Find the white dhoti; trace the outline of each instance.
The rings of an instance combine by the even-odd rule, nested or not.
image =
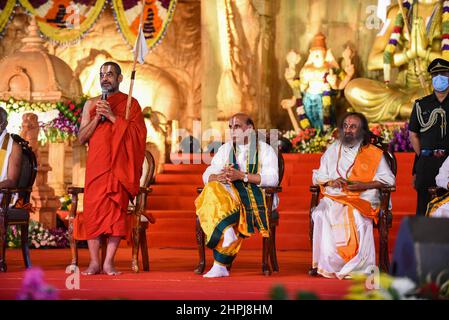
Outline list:
[[[6,130],[4,130],[0,135],[0,181],[5,181],[8,177],[8,167],[9,161],[12,151],[13,144],[13,140],[12,138]],[[0,194],[0,203],[3,199],[3,194]],[[16,194],[11,198],[15,201],[17,196]]]
[[[370,267],[376,266],[376,260],[373,231],[373,223],[372,219],[366,218],[361,215],[358,210],[354,209],[353,211],[359,242],[357,255],[346,263],[337,251],[337,246],[344,243],[346,239],[341,239],[340,232],[335,232],[337,228],[342,228],[341,223],[343,217],[346,213],[348,207],[333,200],[328,198],[323,198],[313,212],[312,217],[314,223],[313,242],[313,267],[316,268],[319,274],[325,277],[342,279],[353,272],[365,272],[369,273]]]

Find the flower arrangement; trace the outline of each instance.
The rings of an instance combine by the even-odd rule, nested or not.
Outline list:
[[[40,126],[41,130],[39,136],[40,143],[53,142],[60,142],[74,139],[78,131],[81,120],[82,110],[85,103],[88,98],[89,97],[83,96],[76,100],[52,102],[35,102],[21,101],[10,98],[7,100],[0,100],[0,107],[3,107],[8,113],[19,114],[27,112],[31,112],[40,113],[39,118],[43,117],[46,120],[40,122]],[[21,121],[20,118],[15,121]]]
[[[52,142],[61,142],[76,139],[81,121],[82,109],[88,97],[84,96],[78,101],[57,102],[55,106],[59,112],[58,116],[51,121],[47,123],[42,123],[41,126],[43,132],[46,140]]]
[[[386,273],[382,273],[368,275],[360,273],[351,275],[352,277],[351,283],[346,294],[342,298],[346,300],[414,300],[418,299],[437,300],[449,300],[449,270],[447,269],[435,275],[428,275],[422,283],[418,284],[406,277],[394,277]],[[279,284],[274,286],[270,290],[269,295],[272,300],[287,300],[291,299],[302,300],[319,300],[320,298],[316,293],[307,291],[298,291],[293,297],[289,295],[284,285]]]
[[[59,248],[63,248],[67,247],[68,241],[68,236],[66,232],[59,228],[53,229],[47,229],[40,223],[30,219],[29,234],[29,239],[32,247],[37,248],[43,247],[44,248],[52,248],[50,247]]]
[[[288,293],[286,289],[283,285],[274,285],[270,290],[269,295],[272,300],[288,300],[290,299]],[[298,300],[319,300],[319,298],[314,292],[304,291],[297,291],[295,295],[295,299]]]
[[[323,134],[318,133],[315,128],[308,128],[301,131],[297,135],[294,130],[287,132],[282,136],[290,140],[293,146],[292,152],[297,153],[317,153],[324,152],[329,144],[335,140],[334,135],[334,131],[333,129],[323,132]]]
[[[8,228],[6,236],[6,240],[7,246],[11,248],[15,248],[20,247],[21,243],[20,236],[20,232],[17,227],[16,225],[13,225]]]
[[[313,128],[308,128],[299,132],[299,134],[292,130],[284,133],[283,137],[288,139],[292,144],[293,147],[291,152],[296,153],[320,153],[325,151],[328,145],[335,141],[336,137],[336,128],[331,128],[320,133]],[[393,152],[412,152],[413,150],[409,136],[408,123],[400,124],[395,123],[393,124],[376,124],[370,125],[370,131],[374,134],[381,137],[385,143],[389,144],[389,150]]]
[[[30,219],[29,230],[29,245],[33,248],[65,248],[69,246],[68,237],[68,233],[61,228],[47,229],[40,223]],[[7,243],[8,247],[13,248],[20,247],[21,243],[20,236],[21,238],[21,233],[19,229],[15,226],[9,226],[7,233]]]
[[[72,203],[72,199],[70,195],[66,194],[64,196],[60,197],[61,206],[60,210],[67,211],[69,211],[71,207]]]
[[[402,125],[396,124],[375,124],[370,127],[371,132],[383,138],[384,142],[389,144],[389,151],[396,152],[412,152],[413,148],[409,137],[408,124],[407,122]]]
[[[41,268],[33,267],[26,270],[22,285],[17,295],[17,300],[56,300],[59,298],[58,291],[53,287],[47,284],[44,280],[44,274]]]
[[[75,124],[68,120],[60,111],[58,117],[47,123],[41,123],[40,125],[45,137],[45,140],[51,142],[62,142],[67,140],[71,140],[75,139],[78,132],[78,128],[76,124]]]
[[[393,130],[393,136],[389,144],[390,151],[399,152],[412,152],[413,148],[409,137],[408,124],[407,122],[404,127],[399,128]]]
[[[417,284],[408,278],[402,277],[394,277],[384,273],[380,273],[377,278],[378,283],[376,287],[372,289],[367,286],[367,280],[370,281],[373,279],[368,279],[367,275],[354,275],[352,284],[349,289],[345,299],[350,300],[408,300],[419,299],[442,300],[449,300],[449,281],[448,274],[448,269],[439,273],[433,280],[430,274],[423,283]]]
[[[74,124],[74,125],[79,126],[81,121],[82,110],[87,98],[86,96],[83,96],[78,102],[69,100],[67,103],[59,102],[56,104],[56,108],[60,111],[63,116],[64,117]]]
[[[7,99],[9,100],[0,100],[0,107],[4,108],[8,113],[14,112],[16,113],[31,112],[29,111],[40,112],[47,112],[56,109],[56,103],[44,102],[34,102],[22,101],[16,100],[12,98]]]

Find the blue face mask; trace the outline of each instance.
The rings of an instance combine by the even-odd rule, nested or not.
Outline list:
[[[435,90],[435,91],[442,92],[446,90],[449,86],[449,78],[446,76],[440,75],[438,75],[432,78],[432,83]]]

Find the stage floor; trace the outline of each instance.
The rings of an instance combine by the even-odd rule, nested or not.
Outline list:
[[[42,268],[45,273],[45,281],[59,290],[59,299],[100,299],[199,300],[226,300],[235,299],[239,300],[270,299],[269,292],[275,285],[284,285],[292,300],[298,291],[311,291],[317,294],[320,299],[342,299],[352,281],[307,276],[307,272],[311,258],[310,251],[278,251],[278,257],[280,272],[269,277],[261,274],[261,250],[242,249],[234,263],[230,278],[207,279],[193,273],[198,257],[197,251],[193,249],[159,248],[150,248],[150,272],[133,273],[130,268],[131,248],[120,248],[117,255],[116,263],[122,274],[118,276],[97,275],[91,276],[80,276],[80,290],[68,290],[65,285],[68,274],[65,274],[65,269],[70,259],[70,249],[31,249],[31,258],[33,266]],[[20,249],[7,249],[8,272],[0,274],[0,299],[14,299],[21,286],[24,270]],[[88,260],[88,249],[79,249],[81,271],[86,268]],[[212,264],[212,258],[209,252],[207,269]]]

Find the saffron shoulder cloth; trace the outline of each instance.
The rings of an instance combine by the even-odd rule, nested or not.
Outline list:
[[[353,210],[357,209],[364,217],[373,219],[377,224],[379,208],[373,209],[370,202],[364,199],[360,198],[361,191],[347,191],[342,195],[330,195],[325,193],[321,185],[321,191],[322,195],[347,206],[347,211],[340,218],[338,222],[331,227],[336,241],[337,251],[346,263],[357,255],[359,243],[357,230],[354,217]],[[369,182],[373,181],[375,175],[378,167],[383,156],[383,151],[374,145],[369,145],[361,147],[360,151],[354,161],[354,165],[348,180],[350,181]]]
[[[217,181],[207,183],[202,192],[195,201],[196,212],[203,230],[206,235],[206,245],[212,249],[216,247],[224,231],[231,226],[238,225],[239,236],[243,238],[248,237],[255,232],[256,227],[263,237],[269,237],[269,226],[268,213],[264,191],[254,183],[248,183],[238,180],[227,186]],[[260,169],[259,155],[257,143],[250,144],[247,161],[247,172],[251,174],[259,173]],[[236,159],[236,147],[235,143],[229,155],[229,162],[235,169],[239,169]]]

